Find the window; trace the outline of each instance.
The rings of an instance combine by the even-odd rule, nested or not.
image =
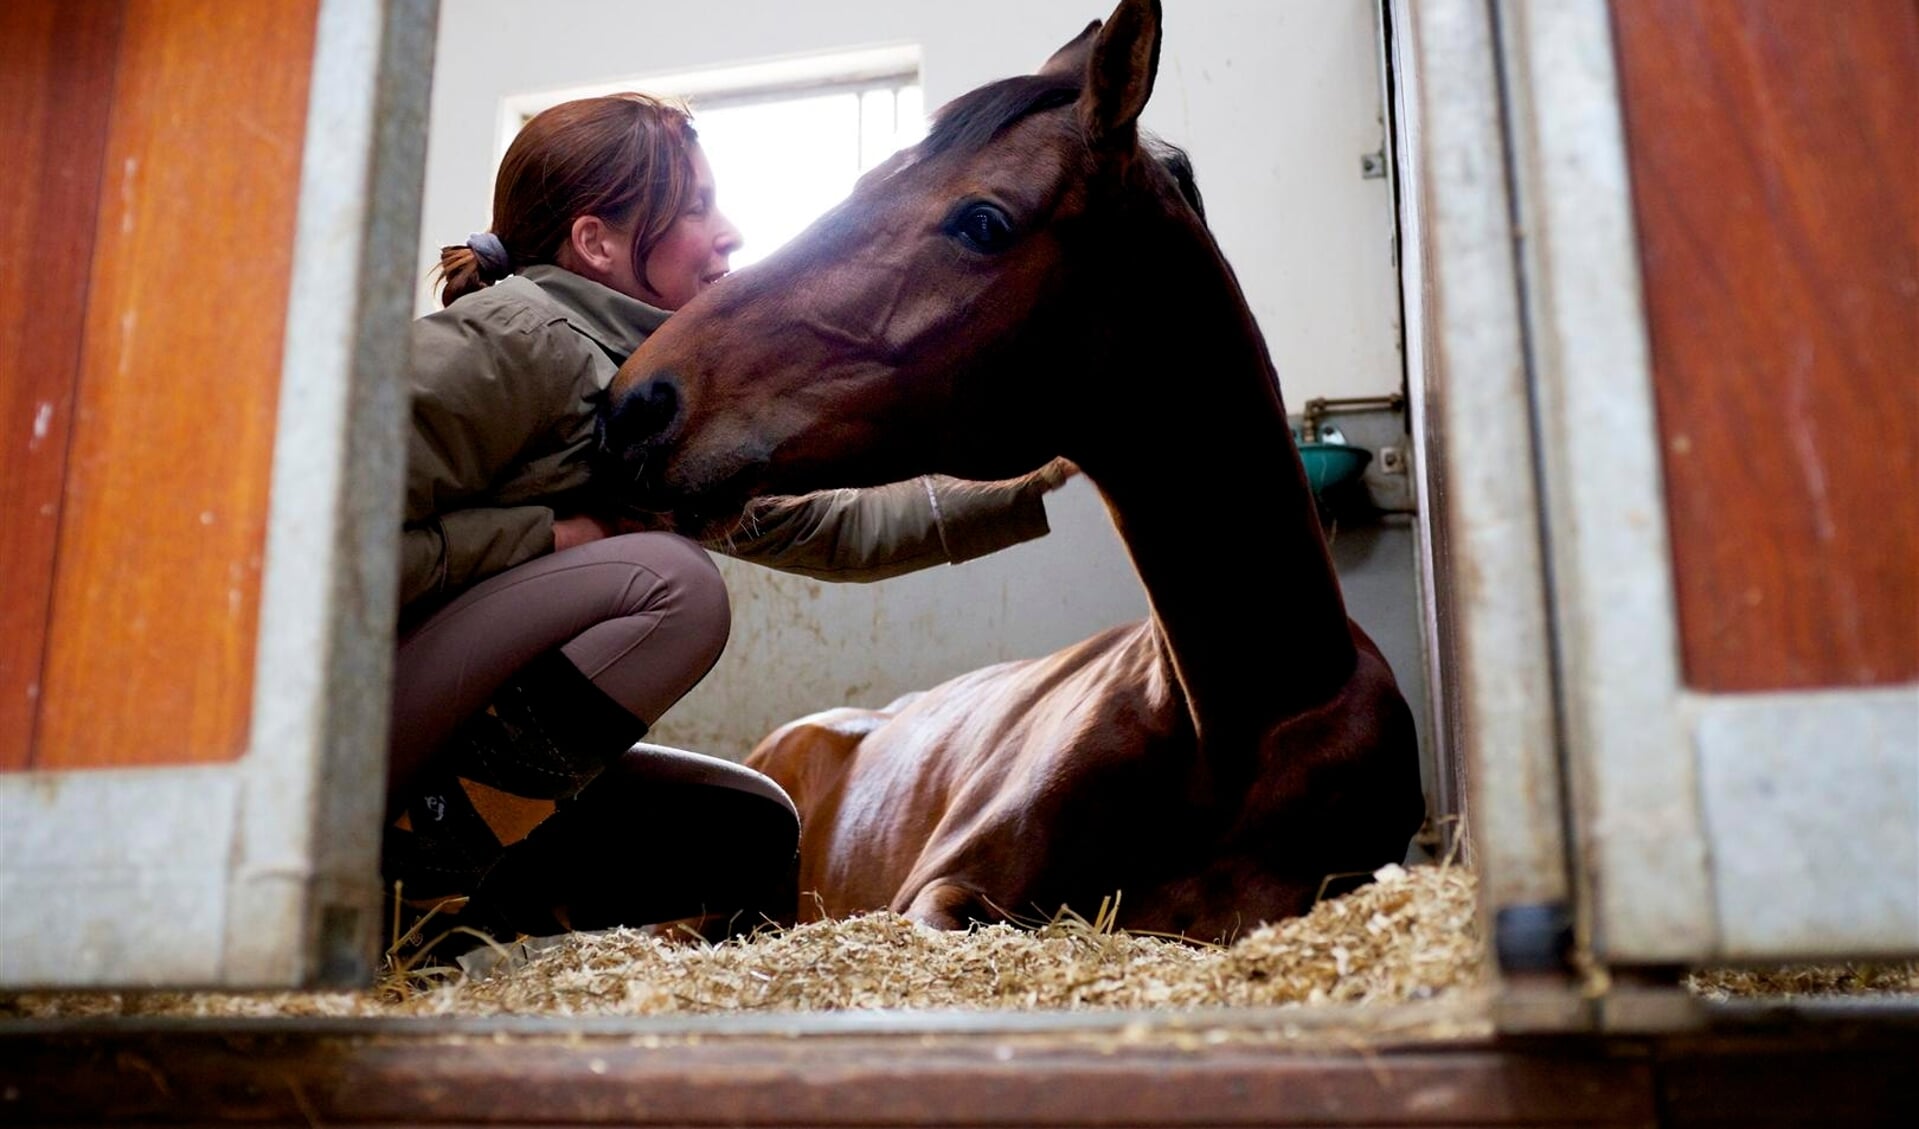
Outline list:
[[[745,244],[731,259],[735,269],[765,257],[846,196],[859,176],[923,136],[925,127],[917,47],[892,47],[669,75],[647,77],[514,98],[505,103],[499,147],[501,154],[519,128],[538,111],[570,99],[628,89],[685,99],[693,110],[703,147],[714,170],[720,207],[744,235]]]

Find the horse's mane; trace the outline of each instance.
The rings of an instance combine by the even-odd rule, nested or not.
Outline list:
[[[1195,180],[1192,163],[1185,150],[1156,138],[1148,138],[1145,142],[1145,149],[1172,178],[1182,199],[1190,206],[1204,224],[1206,220],[1204,205]]]
[[[1078,75],[1034,74],[1017,76],[986,85],[949,102],[938,113],[922,145],[924,154],[934,155],[955,150],[969,152],[983,148],[1007,128],[1033,114],[1076,102],[1084,83]]]
[[[954,99],[939,111],[921,148],[927,156],[953,151],[971,152],[984,147],[1011,126],[1033,114],[1071,104],[1079,97],[1084,82],[1079,74],[1032,74],[1011,77],[985,86]],[[1183,149],[1153,137],[1142,137],[1144,150],[1171,175],[1180,196],[1205,223],[1205,212],[1189,156]]]

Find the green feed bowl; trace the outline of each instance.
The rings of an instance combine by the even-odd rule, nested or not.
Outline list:
[[[1357,478],[1372,459],[1372,453],[1367,449],[1338,443],[1304,442],[1297,445],[1312,490],[1316,495]]]

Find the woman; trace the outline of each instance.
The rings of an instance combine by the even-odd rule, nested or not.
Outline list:
[[[729,604],[718,572],[702,547],[668,532],[621,532],[592,512],[587,488],[596,411],[618,366],[668,315],[723,277],[741,237],[716,207],[712,174],[684,110],[636,93],[566,102],[533,118],[508,149],[496,181],[492,230],[442,252],[443,309],[414,323],[413,406],[403,534],[401,631],[395,667],[385,871],[407,902],[497,932],[639,923],[744,905],[783,877],[795,835],[785,798],[729,766],[690,762],[636,742],[719,658],[729,631]],[[717,551],[820,578],[864,581],[976,556],[1047,532],[1042,496],[1071,472],[1065,466],[996,485],[934,479],[765,502]],[[675,842],[672,873],[632,872],[643,842]],[[699,834],[732,813],[764,833]]]

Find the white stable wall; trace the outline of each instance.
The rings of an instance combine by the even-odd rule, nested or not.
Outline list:
[[[1388,181],[1361,178],[1361,157],[1381,149],[1383,134],[1375,6],[1367,0],[1165,0],[1162,67],[1143,125],[1191,154],[1212,225],[1272,346],[1287,404],[1296,412],[1310,397],[1380,395],[1400,389]],[[425,282],[440,246],[488,226],[500,100],[542,90],[886,44],[917,43],[928,108],[990,80],[1030,70],[1112,5],[1101,0],[702,0],[698,4],[617,0],[442,0],[420,253],[421,312],[433,308]],[[659,741],[738,758],[773,727],[803,713],[840,704],[874,705],[992,661],[1046,653],[1145,612],[1145,599],[1093,489],[1077,481],[1050,499],[1051,536],[963,566],[939,568],[875,585],[827,585],[722,558],[734,601],[735,633],[718,667],[654,729]],[[1419,679],[1407,550],[1371,564],[1389,583],[1349,584],[1349,593],[1392,591],[1391,599],[1354,600],[1354,614],[1373,632],[1408,683]],[[1247,498],[1248,519],[1255,520],[1261,499]]]

